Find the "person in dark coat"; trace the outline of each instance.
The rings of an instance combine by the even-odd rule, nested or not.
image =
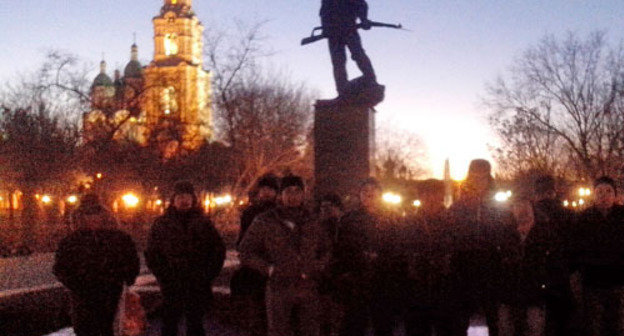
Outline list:
[[[610,335],[621,335],[624,325],[622,315],[624,292],[624,207],[615,204],[616,196],[616,186],[614,180],[608,177],[601,177],[596,180],[594,186],[594,204],[579,216],[579,230],[577,238],[577,243],[579,247],[578,256],[578,262],[580,267],[583,286],[583,293],[585,304],[585,312],[588,325],[587,335],[597,336]]]
[[[187,336],[204,336],[203,317],[207,305],[212,297],[212,282],[220,272],[225,258],[225,246],[218,232],[198,204],[193,185],[189,182],[183,181],[175,185],[171,204],[164,214],[156,219],[150,231],[145,257],[149,268],[155,276],[160,286],[163,297],[163,319],[162,336],[176,336],[178,329],[178,324],[184,314],[186,318]]]
[[[519,195],[513,199],[512,210],[517,226],[518,240],[520,255],[517,266],[517,300],[514,305],[515,327],[516,335],[570,335],[568,328],[570,315],[573,304],[569,282],[569,264],[566,249],[566,244],[558,230],[555,221],[560,218],[550,218],[546,213],[535,210],[528,195]]]
[[[335,285],[335,279],[336,275],[333,268],[330,265],[330,269],[325,273],[320,285],[319,291],[321,295],[321,335],[326,336],[332,335],[339,330],[339,326],[342,310],[337,301],[338,294]],[[338,243],[338,236],[340,220],[343,214],[343,205],[340,196],[334,193],[329,193],[320,198],[317,205],[318,220],[326,232],[330,242],[333,251]]]
[[[232,304],[236,306],[241,315],[241,321],[245,325],[245,329],[253,335],[261,336],[266,334],[266,326],[267,322],[266,315],[265,299],[266,277],[258,271],[248,267],[243,266],[235,271],[230,281],[230,285],[232,296]],[[239,245],[253,221],[258,215],[275,208],[277,195],[279,191],[279,178],[271,174],[268,174],[260,178],[254,189],[251,198],[251,203],[242,213],[240,221],[240,228],[237,245]]]
[[[73,232],[61,241],[56,252],[53,273],[57,278],[71,293],[72,314],[71,314],[74,331],[77,336],[113,336],[113,322],[124,284],[128,286],[133,284],[139,272],[139,259],[135,245],[131,237],[117,228],[117,223],[111,213],[102,206],[96,195],[88,194],[82,198],[79,206],[73,214]]]
[[[535,226],[529,233],[523,245],[524,253],[523,260],[524,264],[521,276],[525,276],[525,286],[541,287],[537,290],[531,290],[525,295],[525,299],[529,298],[533,304],[540,303],[544,305],[546,322],[545,329],[547,335],[577,335],[582,327],[580,323],[581,317],[575,318],[579,313],[578,305],[574,298],[571,283],[572,272],[575,268],[573,261],[572,235],[575,230],[576,218],[573,212],[563,207],[563,203],[557,196],[555,181],[552,176],[545,175],[538,178],[534,183],[535,202],[533,207]]]
[[[445,227],[444,183],[437,180],[429,180],[419,190],[421,204],[416,215],[411,219],[404,234],[406,241],[405,251],[407,252],[408,264],[408,286],[405,290],[405,299],[408,303],[407,316],[405,320],[405,327],[407,336],[429,336],[435,331],[435,335],[442,336],[448,335],[448,321],[453,312],[446,307],[449,297],[450,284],[448,280],[449,272],[447,253],[449,249],[448,242],[443,235]]]
[[[500,309],[513,300],[513,285],[515,281],[512,266],[518,255],[515,230],[511,213],[494,201],[493,179],[491,175],[491,166],[487,160],[477,159],[470,163],[468,175],[462,187],[460,197],[449,209],[447,219],[449,227],[445,234],[451,241],[453,248],[450,255],[450,266],[452,281],[451,303],[455,312],[453,320],[449,324],[453,330],[452,335],[466,335],[471,316],[480,312],[485,314],[490,335],[503,335],[511,326],[510,312]]]
[[[335,252],[335,264],[336,280],[341,301],[344,306],[344,316],[340,335],[365,335],[370,318],[376,335],[391,335],[394,327],[394,319],[405,311],[403,291],[406,287],[408,267],[403,247],[404,240],[401,234],[405,228],[405,222],[396,214],[383,207],[381,195],[381,186],[377,180],[370,178],[363,182],[359,195],[360,203],[358,208],[345,214],[341,220]]]
[[[252,268],[267,276],[266,300],[269,336],[284,336],[288,335],[319,336],[319,298],[318,287],[320,278],[327,268],[330,258],[329,240],[318,222],[304,206],[305,192],[303,180],[297,176],[285,176],[281,182],[281,205],[258,216],[253,222],[239,247],[242,265]],[[293,315],[297,322],[293,324]]]
[[[320,12],[321,21],[323,29],[323,33],[327,36],[336,87],[339,96],[344,96],[348,90],[348,78],[346,66],[346,48],[349,48],[352,58],[356,63],[363,75],[363,79],[370,84],[376,84],[376,77],[370,60],[363,49],[361,39],[357,31],[356,22],[359,19],[363,29],[370,29],[371,27],[368,17],[368,6],[365,0],[322,0]]]
[[[237,241],[237,246],[242,240],[245,233],[252,223],[256,216],[273,208],[276,206],[276,198],[280,188],[279,183],[279,178],[272,174],[267,174],[259,179],[252,193],[249,206],[242,211],[240,222],[240,229]]]

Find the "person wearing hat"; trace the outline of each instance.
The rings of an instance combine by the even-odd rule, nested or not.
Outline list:
[[[193,184],[185,180],[175,184],[171,204],[162,216],[156,219],[150,231],[145,256],[147,265],[158,281],[163,297],[162,336],[177,336],[178,324],[182,317],[186,316],[186,336],[204,336],[203,317],[207,305],[212,297],[212,282],[220,272],[225,258],[225,246],[219,234],[198,203]]]
[[[406,222],[398,215],[382,205],[382,187],[375,178],[367,178],[361,185],[359,193],[359,206],[342,217],[339,228],[338,238],[334,253],[336,280],[340,294],[339,299],[344,306],[344,314],[340,335],[365,336],[370,319],[372,323],[375,335],[392,335],[394,324],[394,318],[405,311],[404,289],[406,288],[407,261],[404,247],[404,239],[401,235],[404,231]]]
[[[230,287],[232,295],[232,303],[237,306],[236,310],[241,316],[241,321],[245,325],[245,329],[253,335],[258,336],[266,335],[266,316],[265,297],[266,277],[262,274],[251,268],[244,266],[235,271],[230,281]],[[267,174],[260,178],[253,189],[250,198],[250,205],[242,211],[240,222],[240,230],[237,243],[239,245],[248,229],[257,216],[275,207],[277,195],[279,191],[279,181],[278,177],[272,174]]]
[[[239,235],[237,241],[237,245],[239,244],[247,230],[250,226],[256,216],[276,206],[277,193],[279,192],[279,178],[272,174],[268,174],[261,177],[256,184],[250,196],[250,205],[241,213],[240,228]]]
[[[466,335],[471,316],[479,312],[484,312],[490,335],[505,335],[512,327],[509,309],[502,309],[513,303],[515,284],[513,268],[519,256],[518,245],[514,243],[517,237],[511,213],[494,201],[494,181],[491,175],[491,164],[485,159],[475,159],[470,162],[467,176],[460,190],[460,197],[448,210],[446,221],[447,227],[444,234],[451,243],[448,256],[451,284],[448,307],[453,313],[445,315],[451,317],[447,324],[450,335]]]
[[[312,336],[319,336],[319,302],[318,283],[329,262],[330,252],[329,240],[321,226],[304,206],[305,189],[302,177],[290,175],[282,179],[280,192],[281,202],[278,206],[256,217],[239,246],[241,265],[257,270],[267,277],[266,299],[268,326],[268,335],[273,336],[293,335]],[[292,315],[297,312],[298,326],[292,325]]]
[[[129,286],[133,284],[139,272],[139,259],[135,244],[130,236],[118,229],[116,220],[108,210],[102,206],[96,194],[86,194],[81,200],[79,206],[73,213],[72,232],[60,242],[56,252],[53,273],[64,286],[69,289],[72,308],[71,315],[74,331],[77,336],[90,336],[94,335],[113,336],[113,322],[124,284]]]
[[[586,319],[588,324],[586,334],[594,336],[611,335],[621,335],[624,326],[622,314],[624,295],[624,207],[615,203],[617,191],[615,181],[608,177],[604,176],[597,179],[594,184],[594,204],[580,214],[578,222],[579,230],[577,237],[578,259],[582,280]]]

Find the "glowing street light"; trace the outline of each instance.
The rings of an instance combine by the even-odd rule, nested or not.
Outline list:
[[[383,201],[390,204],[395,205],[397,205],[401,203],[402,201],[402,197],[399,195],[391,192],[387,192],[382,195],[382,197]]]
[[[159,199],[155,201],[155,203],[157,206],[161,206],[163,203],[163,201]]]
[[[507,191],[500,191],[495,194],[494,199],[498,202],[504,202],[508,201],[511,196],[512,196],[512,192],[509,190]]]
[[[586,196],[590,196],[591,194],[591,190],[588,188],[584,188],[582,187],[578,189],[579,196],[583,197]]]
[[[101,179],[103,176],[103,174],[101,173],[97,173],[96,176],[97,179]]]
[[[231,195],[228,194],[220,197],[216,197],[214,200],[215,204],[218,206],[224,205],[228,204],[232,202],[232,198]]]
[[[583,199],[580,199],[578,203],[580,205],[584,205],[584,203],[585,203]]]
[[[47,195],[43,195],[41,198],[41,201],[45,204],[49,204],[53,201],[52,200],[51,196]]]
[[[127,208],[133,208],[137,206],[139,202],[139,198],[135,195],[132,193],[126,193],[126,194],[122,196],[122,200]]]
[[[421,206],[422,204],[420,200],[414,200],[413,202],[413,206],[417,208]]]
[[[74,195],[70,195],[72,196],[67,197],[67,199],[66,199],[69,204],[73,204],[77,203],[78,199],[78,197]]]
[[[564,200],[563,202],[563,206],[566,207],[568,207],[570,203],[569,202],[568,200]]]

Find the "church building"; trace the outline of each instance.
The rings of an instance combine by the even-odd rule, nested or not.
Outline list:
[[[83,121],[85,141],[92,141],[101,136],[111,136],[116,139],[127,139],[143,144],[156,140],[169,157],[181,150],[192,150],[197,148],[212,136],[210,93],[210,73],[203,68],[203,26],[191,8],[191,0],[165,0],[159,15],[153,18],[154,36],[154,59],[144,67],[138,60],[138,47],[135,43],[131,47],[130,60],[124,69],[123,76],[117,69],[112,80],[108,75],[105,61],[101,61],[100,70],[91,87],[91,111],[85,114]]]

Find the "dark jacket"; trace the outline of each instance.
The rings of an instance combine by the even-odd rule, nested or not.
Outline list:
[[[266,284],[266,276],[255,270],[244,266],[235,271],[230,280],[230,288],[233,295],[253,295],[263,301]],[[237,246],[240,244],[253,221],[257,216],[275,207],[277,205],[273,202],[261,202],[263,203],[252,204],[243,211],[241,215],[239,237],[238,235]]]
[[[211,282],[220,273],[225,257],[225,246],[219,234],[208,217],[204,215],[201,209],[193,209],[185,213],[181,213],[170,207],[163,216],[156,219],[151,229],[145,254],[147,265],[162,286],[177,286],[185,284],[189,286],[210,286]]]
[[[611,288],[624,285],[624,206],[614,205],[605,218],[598,209],[593,207],[586,210],[579,215],[579,229],[576,236],[576,243],[579,250],[577,255],[584,286],[595,288]]]
[[[139,260],[135,245],[130,236],[117,229],[97,230],[80,229],[70,234],[61,241],[56,252],[53,272],[59,281],[66,287],[80,297],[93,297],[108,292],[119,292],[123,284],[132,285],[139,272]]]
[[[243,210],[240,221],[240,228],[239,235],[237,241],[237,246],[241,242],[246,232],[251,225],[256,216],[269,210],[275,207],[277,205],[273,202],[263,202],[261,203],[253,204]]]
[[[479,305],[514,299],[510,295],[514,288],[515,280],[515,263],[518,259],[518,236],[510,213],[488,198],[478,202],[461,199],[454,203],[449,210],[447,219],[449,224],[446,235],[450,241],[452,248],[450,260],[450,267],[453,279],[453,286],[459,299],[469,303]]]
[[[450,248],[448,241],[443,235],[445,226],[444,217],[443,213],[432,215],[426,215],[421,213],[410,220],[408,227],[404,235],[406,241],[405,252],[407,250],[408,276],[415,298],[420,304],[432,306],[438,304],[445,299],[444,295],[449,288],[448,273],[448,255]]]
[[[561,201],[548,199],[537,202],[533,207],[535,224],[522,242],[518,236],[520,255],[518,267],[518,300],[521,305],[539,305],[554,299],[561,301],[570,299],[571,292],[569,279],[571,271],[570,231],[574,223],[574,214],[561,206]]]
[[[239,246],[240,256],[242,265],[256,270],[267,277],[271,265],[274,270],[268,281],[268,287],[273,288],[284,288],[293,286],[302,289],[317,290],[318,282],[328,265],[331,251],[329,241],[324,231],[319,224],[308,211],[302,208],[296,209],[289,209],[282,207],[278,207],[260,215],[256,218]],[[306,279],[302,278],[302,274],[307,274]]]
[[[363,208],[359,208],[344,215],[341,221],[335,252],[335,271],[341,283],[336,285],[342,287],[345,295],[369,297],[367,296],[374,295],[392,296],[404,287],[408,268],[406,255],[404,250],[405,240],[402,235],[406,223],[396,215],[389,213],[374,215],[368,212]]]

